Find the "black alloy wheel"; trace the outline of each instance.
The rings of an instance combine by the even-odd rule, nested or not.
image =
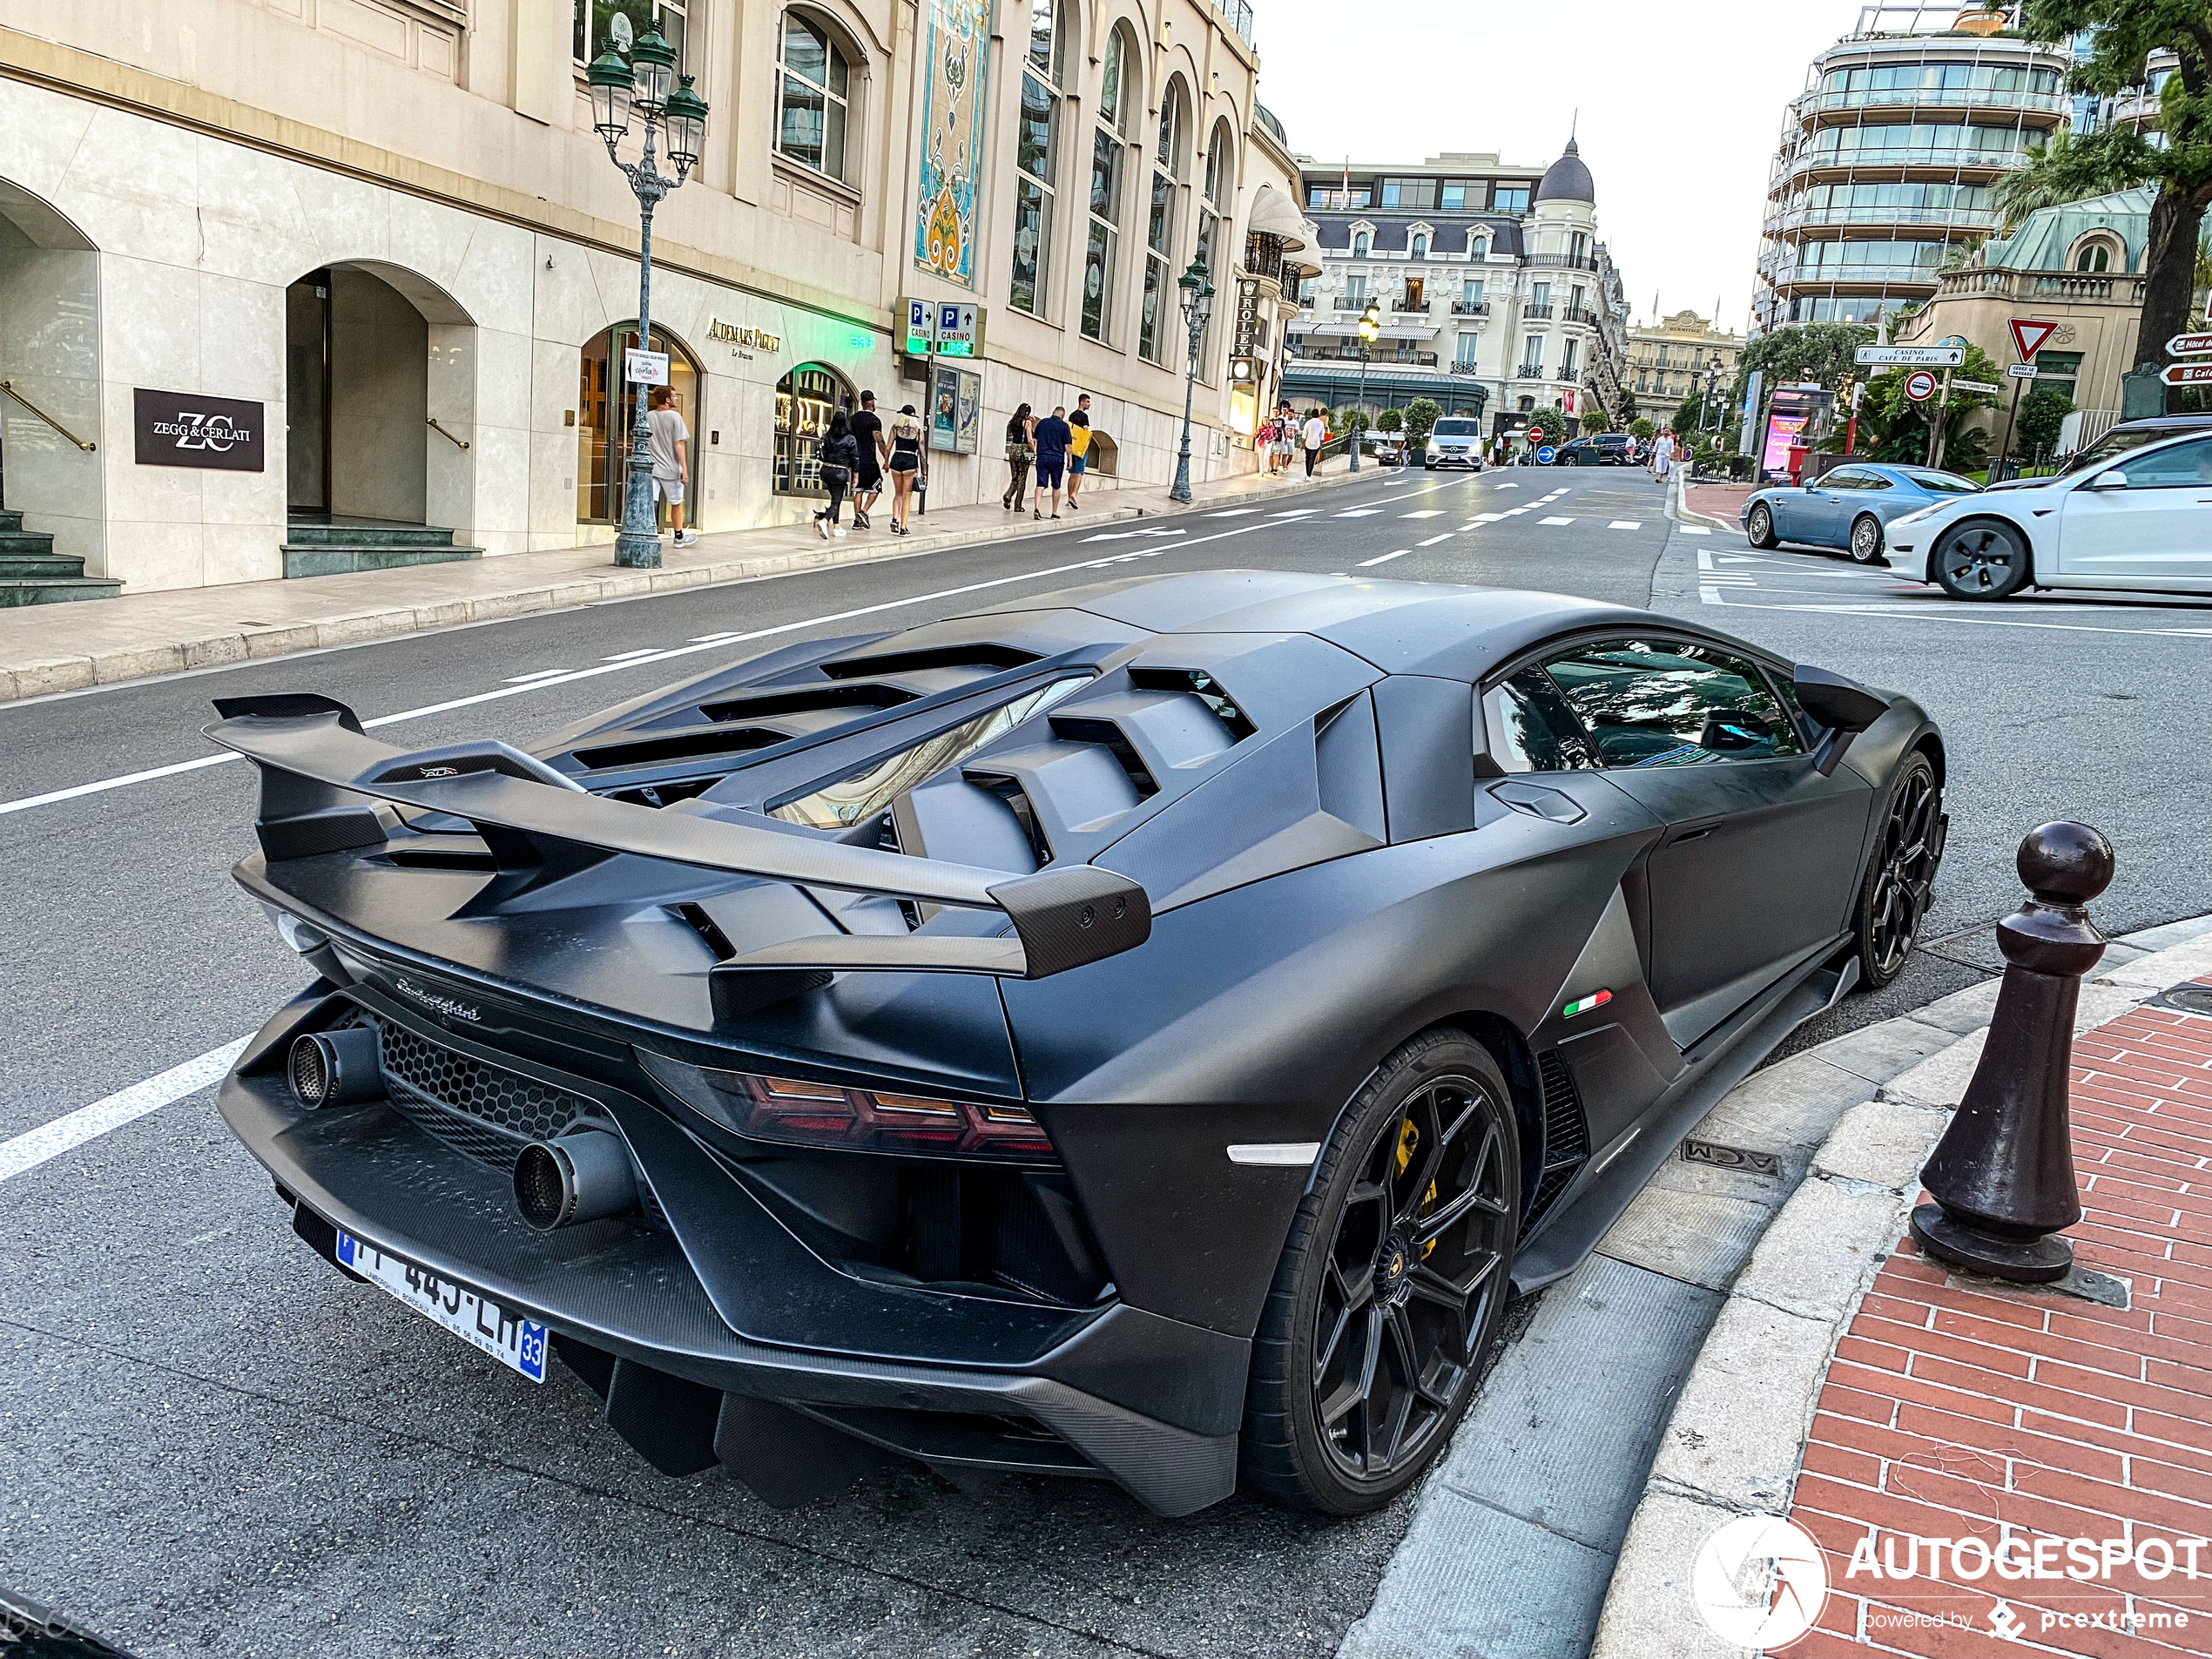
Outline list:
[[[1257,1335],[1243,1448],[1246,1484],[1282,1502],[1340,1516],[1380,1508],[1412,1484],[1441,1451],[1474,1393],[1507,1302],[1520,1206],[1520,1138],[1505,1081],[1489,1051],[1459,1030],[1438,1029],[1413,1039],[1385,1061],[1342,1117],[1296,1218]]]
[[[1905,966],[1927,910],[1942,847],[1942,798],[1932,765],[1925,754],[1916,751],[1901,763],[1889,799],[1880,833],[1864,878],[1855,919],[1864,989],[1878,990],[1893,981]]]
[[[1932,561],[1933,577],[1943,590],[1952,597],[1963,599],[2000,599],[2012,596],[2027,584],[2030,575],[2029,553],[2017,529],[1993,520],[1976,520],[1957,527],[1939,541]]]
[[[1874,564],[1882,558],[1884,543],[1883,528],[1879,520],[1871,515],[1863,515],[1853,523],[1847,549],[1853,561],[1862,564]]]
[[[1775,536],[1771,510],[1766,503],[1761,502],[1753,507],[1746,523],[1747,538],[1754,547],[1762,550],[1770,550],[1777,546],[1778,538]]]

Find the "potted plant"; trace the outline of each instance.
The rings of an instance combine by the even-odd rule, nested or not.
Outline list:
[[[1404,429],[1406,435],[1409,466],[1424,464],[1427,437],[1442,414],[1441,407],[1433,400],[1424,397],[1413,400],[1403,411]]]

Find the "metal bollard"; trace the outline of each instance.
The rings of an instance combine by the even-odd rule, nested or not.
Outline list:
[[[2020,1283],[2047,1283],[2064,1278],[2074,1264],[2071,1244],[2057,1234],[2082,1216],[2069,1144],[2068,1071],[2080,979],[2101,958],[2107,941],[2090,921],[2083,907],[2109,886],[2114,868],[2114,852],[2103,834],[2087,826],[2061,820],[2037,827],[2021,842],[2015,866],[2032,898],[1997,926],[2006,968],[1984,1050],[1959,1109],[1922,1170],[1922,1184],[1935,1201],[1915,1208],[1911,1234],[1929,1255],[1975,1273]]]

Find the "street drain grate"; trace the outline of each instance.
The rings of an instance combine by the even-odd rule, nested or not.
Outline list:
[[[1778,1158],[1775,1154],[1752,1150],[1737,1148],[1693,1138],[1685,1138],[1681,1146],[1683,1160],[1779,1178],[1783,1170]]]
[[[2160,1003],[2177,1010],[2199,1015],[2212,1016],[2212,987],[2193,984],[2173,987],[2157,999]]]

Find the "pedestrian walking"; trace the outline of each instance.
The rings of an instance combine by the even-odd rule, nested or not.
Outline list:
[[[1009,470],[1009,485],[1001,498],[1002,506],[1015,511],[1022,511],[1029,469],[1034,457],[1033,439],[1034,424],[1030,404],[1026,401],[1019,405],[1008,422],[1006,432],[1007,447],[1005,451]]]
[[[1310,411],[1303,428],[1302,438],[1305,453],[1305,474],[1309,478],[1314,475],[1321,448],[1328,439],[1326,425],[1318,409]]]
[[[872,528],[869,515],[880,497],[883,482],[882,464],[889,454],[883,423],[875,408],[875,394],[864,390],[860,396],[860,410],[851,418],[851,430],[860,454],[853,481],[854,529],[866,529]]]
[[[697,532],[685,530],[685,503],[688,478],[688,445],[690,435],[672,388],[655,386],[648,395],[648,438],[656,504],[667,502],[675,546],[683,547],[697,543]]]
[[[908,402],[893,420],[889,428],[889,446],[885,465],[894,489],[893,534],[903,536],[911,533],[908,525],[912,495],[920,466],[923,429],[914,404]]]
[[[1055,406],[1049,417],[1035,423],[1033,433],[1035,473],[1035,482],[1031,501],[1033,520],[1044,517],[1038,498],[1049,488],[1052,496],[1050,518],[1057,521],[1062,516],[1059,510],[1064,469],[1073,439],[1073,430],[1064,417],[1064,406]]]
[[[1069,452],[1066,501],[1069,512],[1076,510],[1078,489],[1087,473],[1089,448],[1091,442],[1089,409],[1090,397],[1088,394],[1079,395],[1076,408],[1067,417],[1072,434]]]
[[[844,538],[847,533],[840,523],[842,498],[858,465],[859,448],[851,430],[850,416],[840,408],[833,414],[819,454],[820,481],[829,497],[827,506],[813,516],[821,539]]]

